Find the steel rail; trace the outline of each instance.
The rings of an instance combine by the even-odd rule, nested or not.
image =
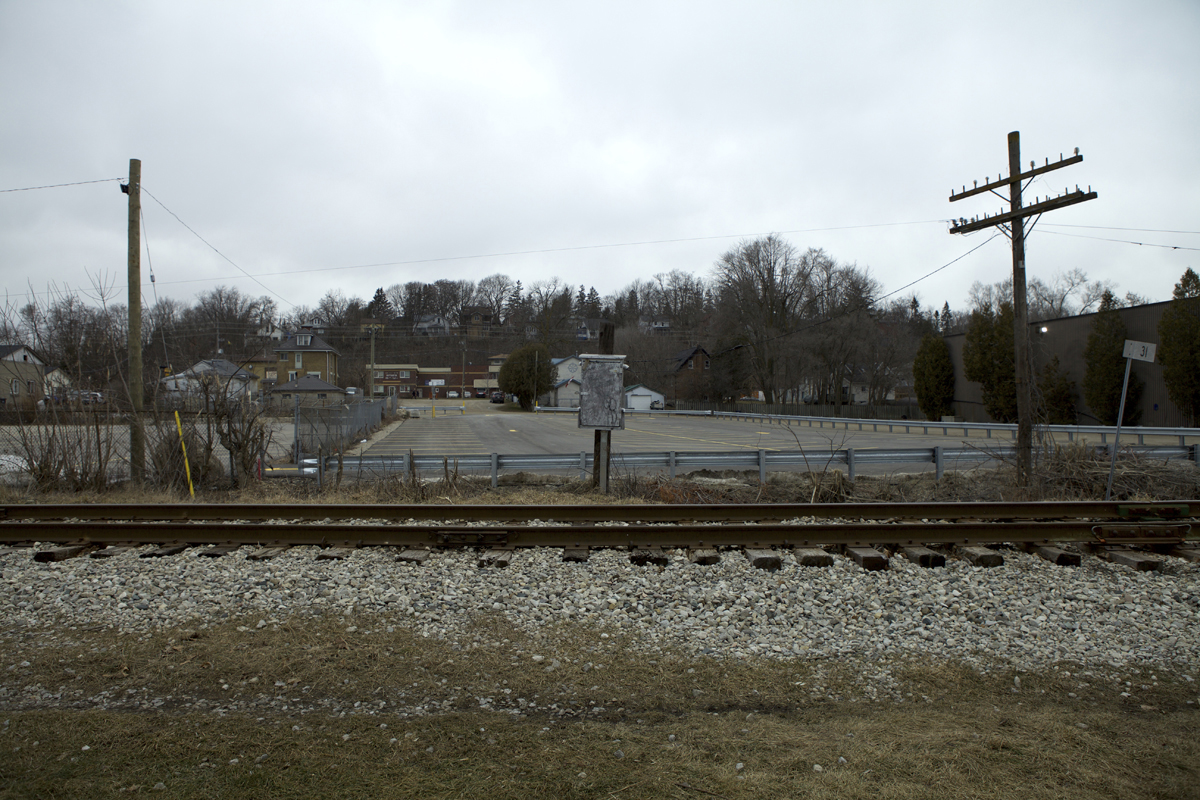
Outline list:
[[[332,504],[289,505],[271,504],[43,504],[0,505],[0,530],[17,520],[128,520],[132,521],[211,520],[278,520],[301,521],[363,519],[397,521],[422,520],[501,521],[505,522],[537,520],[583,522],[778,521],[803,517],[827,519],[1048,520],[1064,519],[1161,520],[1200,518],[1200,499],[1163,502],[1091,501],[1019,502],[964,502],[773,504],[538,505]]]
[[[178,522],[125,523],[84,521],[80,522],[11,522],[0,526],[0,541],[84,544],[235,544],[362,547],[670,547],[782,547],[832,545],[931,544],[975,545],[1007,542],[1034,543],[1089,542],[1100,544],[1177,544],[1200,538],[1200,530],[1187,523],[1099,523],[1091,521],[1045,521],[926,523],[721,524],[500,526],[341,524],[287,525],[252,523]]]

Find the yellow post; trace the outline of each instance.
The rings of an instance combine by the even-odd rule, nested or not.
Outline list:
[[[180,419],[179,412],[175,411],[175,417],[181,444],[181,449],[183,454],[185,469],[189,487],[190,496],[194,499],[194,488],[190,474],[190,466],[188,462],[185,443]]]

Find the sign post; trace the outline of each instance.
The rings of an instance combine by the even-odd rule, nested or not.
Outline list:
[[[1125,340],[1123,354],[1127,361],[1118,415],[1116,430],[1110,463],[1110,471],[1107,482],[1105,500],[1110,501],[1115,468],[1115,463],[1119,446],[1119,440],[1132,362],[1134,360],[1144,361],[1153,363],[1155,357],[1156,345],[1152,343],[1147,343],[1130,340]]]

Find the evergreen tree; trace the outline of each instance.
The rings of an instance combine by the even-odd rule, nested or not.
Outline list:
[[[1056,355],[1042,370],[1039,382],[1039,387],[1047,423],[1054,425],[1070,425],[1077,424],[1076,397],[1075,383],[1067,379],[1066,373],[1062,371],[1059,359]]]
[[[1163,377],[1169,399],[1194,425],[1200,422],[1200,276],[1189,267],[1175,287],[1171,304],[1163,314],[1158,325],[1159,342],[1157,356],[1163,368]]]
[[[603,316],[602,301],[600,296],[595,288],[591,287],[588,293],[586,301],[587,313],[587,318],[597,318]]]
[[[383,288],[379,287],[372,300],[368,305],[367,310],[367,316],[373,319],[383,322],[390,322],[395,316],[395,311]]]
[[[981,384],[983,401],[987,412],[994,420],[1001,422],[1016,422],[1017,408],[1013,336],[1014,314],[1012,304],[1003,300],[997,313],[990,308],[977,309],[971,313],[964,344],[964,374],[967,379]]]
[[[553,389],[555,372],[547,346],[541,343],[532,343],[516,349],[507,357],[502,365],[497,377],[498,386],[504,393],[515,395],[521,407],[525,410],[532,410],[535,398]]]
[[[949,348],[944,339],[934,334],[927,334],[923,339],[915,357],[913,365],[914,387],[918,399],[919,407],[928,420],[937,420],[944,416],[953,415],[954,373]]]
[[[1104,425],[1116,425],[1118,415],[1127,360],[1123,357],[1126,328],[1118,312],[1119,302],[1107,289],[1103,295],[1084,352],[1086,371],[1083,388],[1085,401],[1093,416]],[[1145,383],[1131,371],[1122,425],[1136,425],[1140,420],[1141,412],[1139,405]]]

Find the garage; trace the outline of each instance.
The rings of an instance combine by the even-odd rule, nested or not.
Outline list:
[[[641,384],[637,384],[624,389],[624,408],[648,411],[652,408],[663,408],[664,395]]]

